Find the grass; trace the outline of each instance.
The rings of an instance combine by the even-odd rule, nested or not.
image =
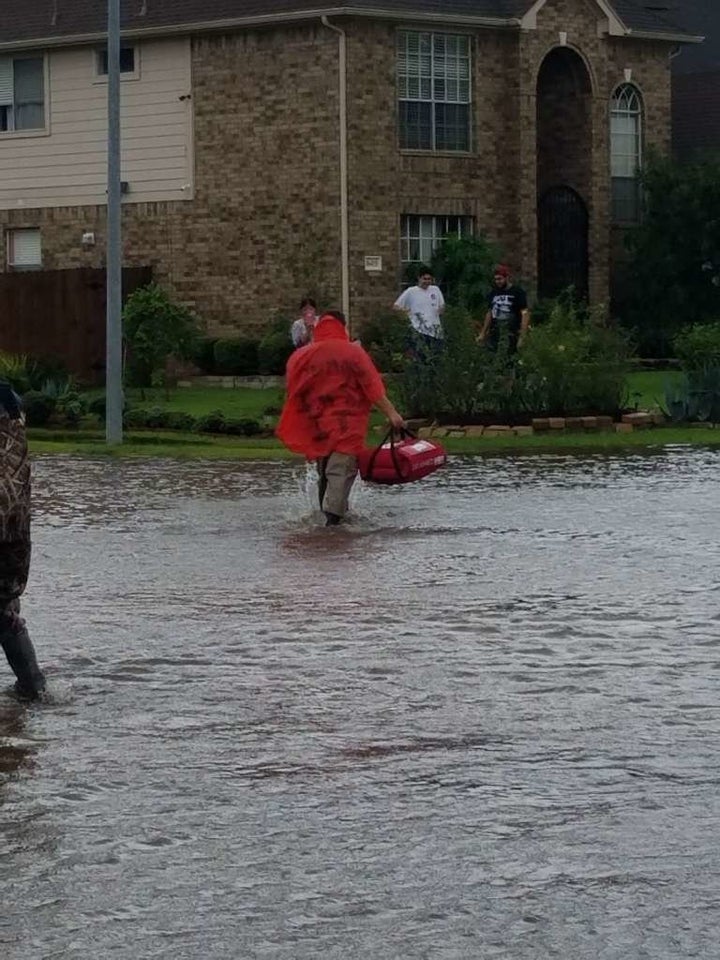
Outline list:
[[[630,407],[642,410],[658,410],[663,406],[666,386],[676,383],[682,375],[680,371],[673,370],[665,371],[639,371],[631,372],[627,378],[628,403]]]
[[[192,387],[174,389],[167,398],[164,390],[146,389],[144,400],[139,389],[131,389],[127,391],[127,398],[131,406],[149,409],[155,407],[165,410],[188,413],[196,417],[203,416],[217,410],[222,410],[226,418],[250,418],[260,420],[268,409],[279,409],[283,403],[284,391],[279,388],[269,388],[255,389],[248,388]]]
[[[201,436],[171,432],[133,432],[126,434],[122,446],[108,447],[100,433],[67,433],[59,435],[52,431],[29,430],[30,451],[33,455],[54,454],[97,456],[231,460],[285,460],[298,459],[273,438],[241,438]],[[685,427],[658,427],[629,433],[600,432],[596,433],[542,434],[525,437],[461,438],[446,438],[441,441],[450,454],[483,455],[500,453],[601,452],[680,445],[720,446],[720,429]],[[368,445],[378,444],[380,438],[374,433],[368,437]]]
[[[73,431],[31,429],[28,434],[32,454],[65,454],[85,456],[166,457],[185,459],[264,460],[292,459],[293,455],[275,439],[201,435],[171,431],[127,431],[121,447],[107,447],[102,429],[92,428]],[[558,434],[553,432],[526,437],[448,438],[442,441],[448,452],[458,454],[490,454],[499,452],[530,453],[561,451],[607,451],[678,444],[720,446],[720,431],[695,427],[657,427],[653,429],[624,433],[607,432]],[[198,417],[219,409],[228,417],[261,419],[282,405],[283,391],[277,388],[252,389],[246,388],[193,387],[173,390],[167,398],[163,390],[146,390],[142,399],[139,390],[128,391],[132,406],[154,407],[188,413]],[[628,394],[631,408],[656,409],[663,403],[665,385],[681,375],[676,371],[638,371],[628,375]],[[378,443],[381,435],[373,431],[367,440],[370,446]],[[384,421],[377,412],[370,422],[374,425]]]
[[[279,388],[264,388],[260,389],[207,387],[173,389],[168,399],[162,389],[146,389],[142,398],[140,389],[132,389],[127,392],[129,402],[133,407],[152,408],[188,413],[196,417],[205,415],[216,410],[222,410],[227,418],[251,418],[261,420],[268,410],[276,410],[283,404],[284,391]],[[630,407],[647,410],[658,409],[663,403],[666,384],[676,381],[681,374],[677,371],[638,371],[629,374],[627,380],[628,403]]]

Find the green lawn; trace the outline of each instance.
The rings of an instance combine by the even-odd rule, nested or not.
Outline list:
[[[628,406],[642,410],[659,410],[664,404],[666,386],[677,382],[682,375],[678,370],[668,370],[666,371],[638,371],[630,373],[627,378],[628,388]]]
[[[58,433],[54,430],[29,430],[30,451],[34,455],[59,453],[79,456],[160,457],[184,459],[261,460],[283,460],[298,459],[273,438],[244,438],[205,436],[175,432],[127,432],[121,446],[108,448],[101,433],[86,431]],[[519,438],[514,436],[486,438],[446,438],[441,441],[450,454],[482,455],[502,453],[525,454],[561,452],[611,452],[630,449],[656,448],[668,445],[687,445],[720,446],[720,430],[703,427],[658,427],[629,433],[601,432],[596,433],[542,434]],[[373,432],[368,438],[368,445],[379,443],[379,435]]]
[[[30,449],[35,454],[64,453],[68,454],[213,459],[289,459],[293,456],[276,439],[201,435],[171,431],[126,431],[121,448],[111,448],[105,445],[103,428],[90,427],[76,430],[29,429]],[[499,452],[598,451],[680,444],[720,445],[720,431],[698,427],[663,427],[629,433],[603,432],[599,433],[539,434],[530,437],[462,438],[447,438],[442,441],[451,454],[487,454]],[[274,413],[282,404],[283,391],[277,388],[253,389],[245,388],[193,387],[173,390],[168,399],[162,390],[145,391],[144,400],[138,390],[129,391],[129,399],[133,406],[155,407],[189,413],[197,417],[220,409],[227,418],[267,418],[266,423],[271,426],[275,419]],[[678,372],[639,371],[628,376],[628,394],[631,408],[656,409],[663,404],[665,385],[681,376]],[[369,445],[379,442],[380,434],[374,430],[369,436]],[[371,424],[375,425],[385,422],[380,414],[374,413]]]
[[[139,389],[131,389],[127,391],[127,398],[132,407],[154,408],[153,407],[191,414],[198,417],[221,409],[226,418],[244,418],[261,419],[267,409],[279,409],[283,403],[284,390],[276,388],[265,388],[261,389],[239,388],[204,387],[177,388],[171,391],[168,399],[164,390],[148,389],[144,391],[144,399]]]
[[[129,402],[133,407],[158,408],[188,413],[198,417],[220,409],[227,418],[251,418],[261,420],[267,411],[280,409],[285,392],[278,388],[265,388],[261,389],[208,387],[207,386],[173,389],[168,399],[163,390],[145,390],[143,399],[140,389],[130,389],[127,394]],[[631,408],[657,410],[663,402],[666,383],[675,381],[680,375],[678,371],[640,371],[628,374],[628,403]]]

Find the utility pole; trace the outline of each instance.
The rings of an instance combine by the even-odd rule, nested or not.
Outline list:
[[[123,404],[122,369],[122,268],[120,134],[120,0],[107,0],[108,125],[107,206],[107,239],[106,262],[107,303],[106,318],[106,443],[111,444],[121,444],[123,439],[122,410]]]

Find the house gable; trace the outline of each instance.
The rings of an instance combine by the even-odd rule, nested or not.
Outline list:
[[[598,33],[613,36],[625,36],[628,31],[610,5],[604,0],[590,0],[597,9],[598,17]],[[521,19],[521,28],[528,30],[537,29],[538,21],[538,15],[546,5],[547,0],[536,0]]]

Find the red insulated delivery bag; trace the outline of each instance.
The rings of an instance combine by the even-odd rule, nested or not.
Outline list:
[[[378,447],[366,449],[359,457],[359,471],[363,480],[374,483],[390,485],[412,482],[433,473],[446,463],[447,456],[443,447],[434,441],[419,439],[407,430],[401,431],[401,438],[396,440],[392,429]]]

